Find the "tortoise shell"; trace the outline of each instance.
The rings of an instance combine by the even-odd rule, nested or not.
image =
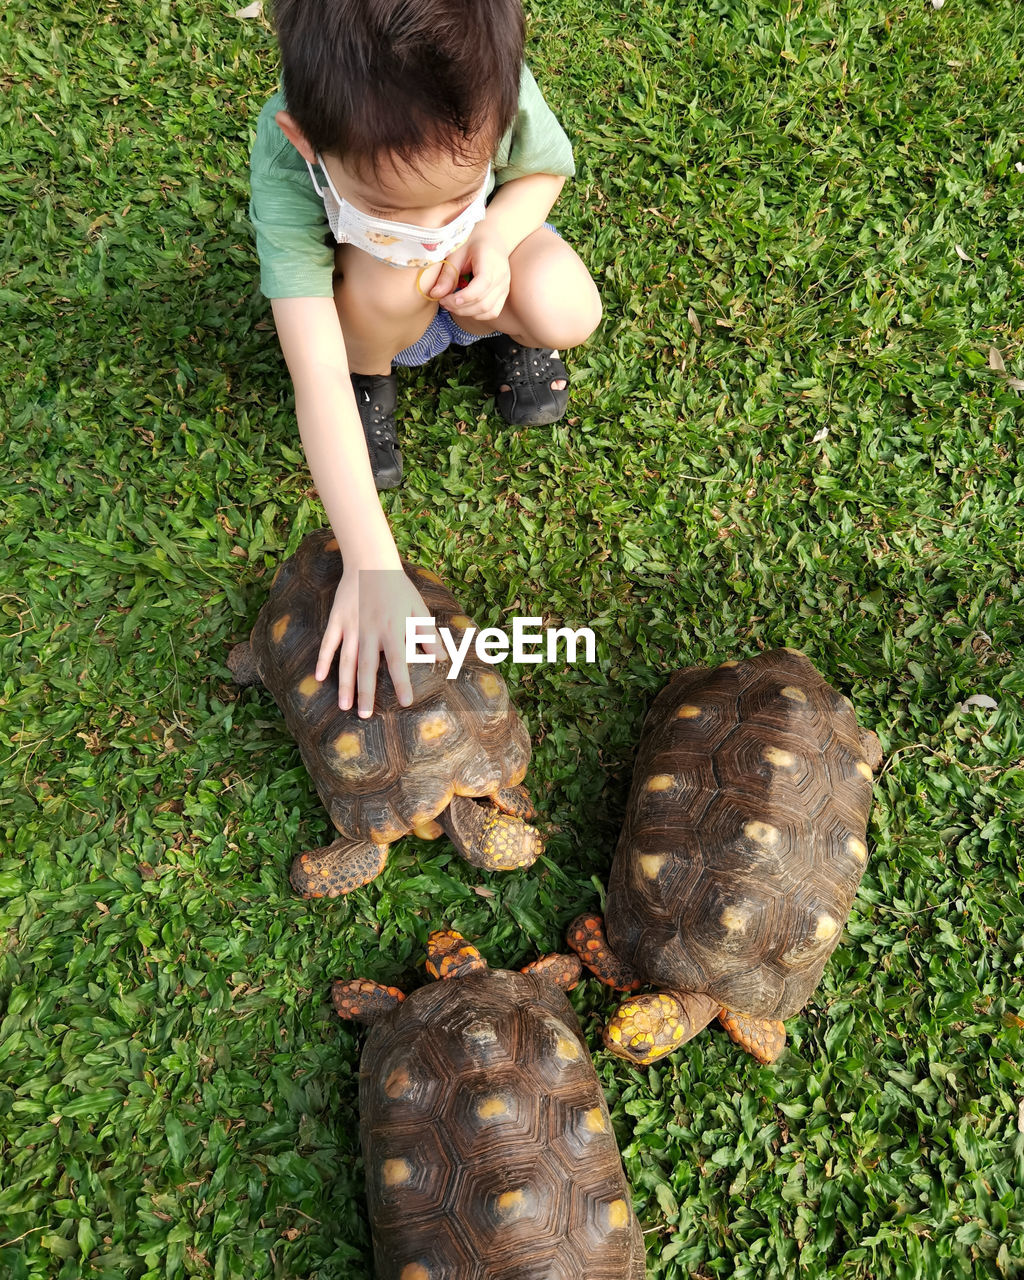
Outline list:
[[[871,799],[871,777],[881,755],[876,736],[859,728],[850,701],[828,685],[805,656],[793,650],[780,650],[710,669],[690,668],[676,673],[654,702],[644,725],[625,820],[610,876],[605,920],[610,947],[652,984],[674,991],[704,994],[736,1013],[783,1020],[802,1008],[820,980],[825,963],[838,942],[867,862],[866,829]]]
[[[643,1280],[644,1249],[607,1108],[576,1017],[561,990],[533,974],[486,970],[419,989],[373,1025],[361,1059],[359,1092],[362,1140],[377,1280]]]
[[[278,704],[319,795],[340,834],[384,845],[430,823],[457,796],[482,797],[521,783],[530,759],[529,734],[512,706],[503,678],[469,649],[457,680],[448,680],[449,661],[409,665],[414,703],[402,708],[383,660],[378,675],[373,716],[361,720],[355,707],[343,712],[339,707],[336,668],[322,684],[312,674],[343,567],[337,543],[329,529],[309,535],[278,571],[249,640],[258,673]],[[473,624],[435,573],[402,563],[438,625],[447,626],[455,637]]]

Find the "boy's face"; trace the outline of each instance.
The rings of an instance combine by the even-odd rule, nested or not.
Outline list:
[[[475,163],[459,163],[452,156],[439,155],[420,159],[414,169],[403,163],[384,162],[375,169],[355,169],[336,156],[323,156],[322,160],[339,195],[356,208],[380,219],[428,228],[441,228],[457,218],[477,197],[486,178],[489,161],[487,157]]]
[[[438,228],[446,225],[460,215],[478,195],[486,177],[490,158],[489,153],[470,163],[462,162],[446,153],[433,153],[419,158],[414,169],[401,161],[385,161],[376,168],[357,169],[332,153],[321,157],[338,194],[356,208],[377,218],[423,227]],[[312,164],[317,162],[315,154],[289,113],[282,111],[274,117],[279,126],[303,157]]]

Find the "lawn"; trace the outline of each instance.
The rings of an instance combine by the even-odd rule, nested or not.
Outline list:
[[[574,142],[579,172],[553,213],[598,280],[607,315],[593,341],[572,355],[571,416],[557,427],[506,430],[482,390],[482,365],[448,355],[401,380],[405,485],[383,500],[402,551],[441,571],[481,627],[524,614],[596,629],[596,665],[502,667],[535,744],[530,778],[548,838],[532,871],[488,874],[461,863],[447,842],[401,841],[380,879],[337,903],[298,902],[285,879],[291,856],[328,838],[329,824],[270,699],[232,685],[224,657],[255,619],[276,564],[325,519],[310,483],[246,220],[248,149],[258,111],[277,84],[274,38],[264,21],[232,16],[242,0],[8,0],[0,19],[0,109],[2,534],[0,756],[0,1277],[4,1280],[363,1280],[371,1275],[355,1102],[361,1034],[330,1011],[329,981],[358,974],[418,986],[427,931],[445,923],[475,939],[492,964],[512,967],[560,945],[570,918],[599,903],[620,826],[643,712],[671,669],[787,644],[803,648],[883,741],[866,876],[841,943],[778,1064],[764,1069],[711,1029],[653,1069],[634,1069],[600,1049],[599,1029],[615,998],[589,980],[572,997],[595,1052],[657,1280],[1024,1277],[1023,533],[1024,105],[1019,0],[791,0],[529,0],[531,66]]]

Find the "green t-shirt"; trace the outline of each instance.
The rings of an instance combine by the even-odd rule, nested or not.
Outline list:
[[[313,187],[305,161],[277,125],[274,115],[287,107],[282,91],[269,100],[260,113],[251,158],[250,219],[255,232],[262,293],[269,299],[291,297],[329,297],[333,295],[334,250],[323,242],[327,223],[323,202]],[[520,87],[519,110],[516,121],[500,142],[492,162],[492,188],[528,174],[542,173],[572,177],[575,169],[570,142],[545,101],[530,71],[524,64]]]

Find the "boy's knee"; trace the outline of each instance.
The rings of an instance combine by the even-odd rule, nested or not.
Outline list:
[[[593,282],[588,275],[584,280],[577,280],[571,292],[554,293],[548,296],[545,304],[537,308],[526,327],[530,330],[538,345],[560,350],[583,345],[598,328],[603,316],[601,299]]]

